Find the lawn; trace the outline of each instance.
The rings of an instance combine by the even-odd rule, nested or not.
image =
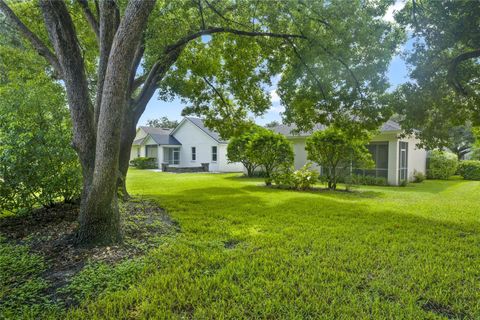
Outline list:
[[[72,318],[194,318],[198,319],[241,318],[301,319],[306,318],[394,318],[398,319],[441,318],[480,318],[480,182],[456,180],[444,181],[428,181],[403,187],[361,187],[353,193],[337,192],[299,192],[262,187],[262,180],[242,178],[235,174],[170,174],[136,170],[131,170],[128,179],[129,191],[137,197],[154,200],[160,204],[179,225],[181,231],[167,238],[142,258],[127,263],[136,265],[134,279],[123,286],[88,299],[67,315]]]

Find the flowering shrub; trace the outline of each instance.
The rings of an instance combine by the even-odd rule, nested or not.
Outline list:
[[[287,166],[282,168],[276,172],[273,178],[274,183],[279,186],[282,186],[298,190],[306,190],[312,188],[314,184],[318,181],[318,172],[310,170],[311,164],[312,163],[308,163],[298,170],[294,170],[292,166]]]

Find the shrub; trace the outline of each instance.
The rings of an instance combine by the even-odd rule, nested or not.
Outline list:
[[[430,179],[447,179],[451,176],[455,174],[458,164],[458,160],[456,154],[436,150],[429,153],[428,164],[427,177]]]
[[[148,157],[139,157],[130,161],[130,164],[135,167],[139,169],[153,169],[157,168],[156,158]]]
[[[273,180],[276,185],[283,186],[294,189],[299,190],[306,190],[312,188],[314,184],[318,181],[318,172],[310,170],[311,164],[312,163],[308,163],[298,170],[294,170],[292,166],[286,167],[281,170],[277,171],[273,176]]]
[[[71,146],[72,134],[69,112],[65,105],[65,100],[60,85],[52,83],[50,79],[45,79],[38,75],[39,79],[27,80],[23,86],[11,86],[7,83],[0,85],[0,153],[0,212],[4,210],[16,213],[28,210],[37,206],[49,206],[58,201],[71,202],[77,200],[80,196],[82,184],[82,176],[78,157]]]
[[[423,172],[419,172],[415,170],[413,175],[414,179],[413,182],[415,183],[419,183],[423,182],[426,178],[425,174]]]
[[[459,165],[458,172],[464,179],[469,180],[480,180],[480,161],[478,160],[466,160],[464,161],[460,161]]]

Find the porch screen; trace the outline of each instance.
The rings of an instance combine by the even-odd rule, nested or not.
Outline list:
[[[372,155],[373,160],[375,163],[375,169],[355,169],[353,173],[360,175],[365,175],[379,177],[388,178],[388,142],[373,142],[368,145],[367,148]]]

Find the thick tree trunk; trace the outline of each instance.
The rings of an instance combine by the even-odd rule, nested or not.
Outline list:
[[[107,65],[103,87],[102,96],[98,119],[97,136],[95,151],[95,164],[92,182],[81,207],[80,218],[80,226],[78,232],[78,240],[84,244],[104,244],[113,243],[121,240],[120,218],[117,199],[117,183],[119,167],[120,144],[128,91],[130,74],[136,49],[140,41],[139,35],[144,29],[148,16],[154,5],[154,1],[130,1],[114,38]]]

